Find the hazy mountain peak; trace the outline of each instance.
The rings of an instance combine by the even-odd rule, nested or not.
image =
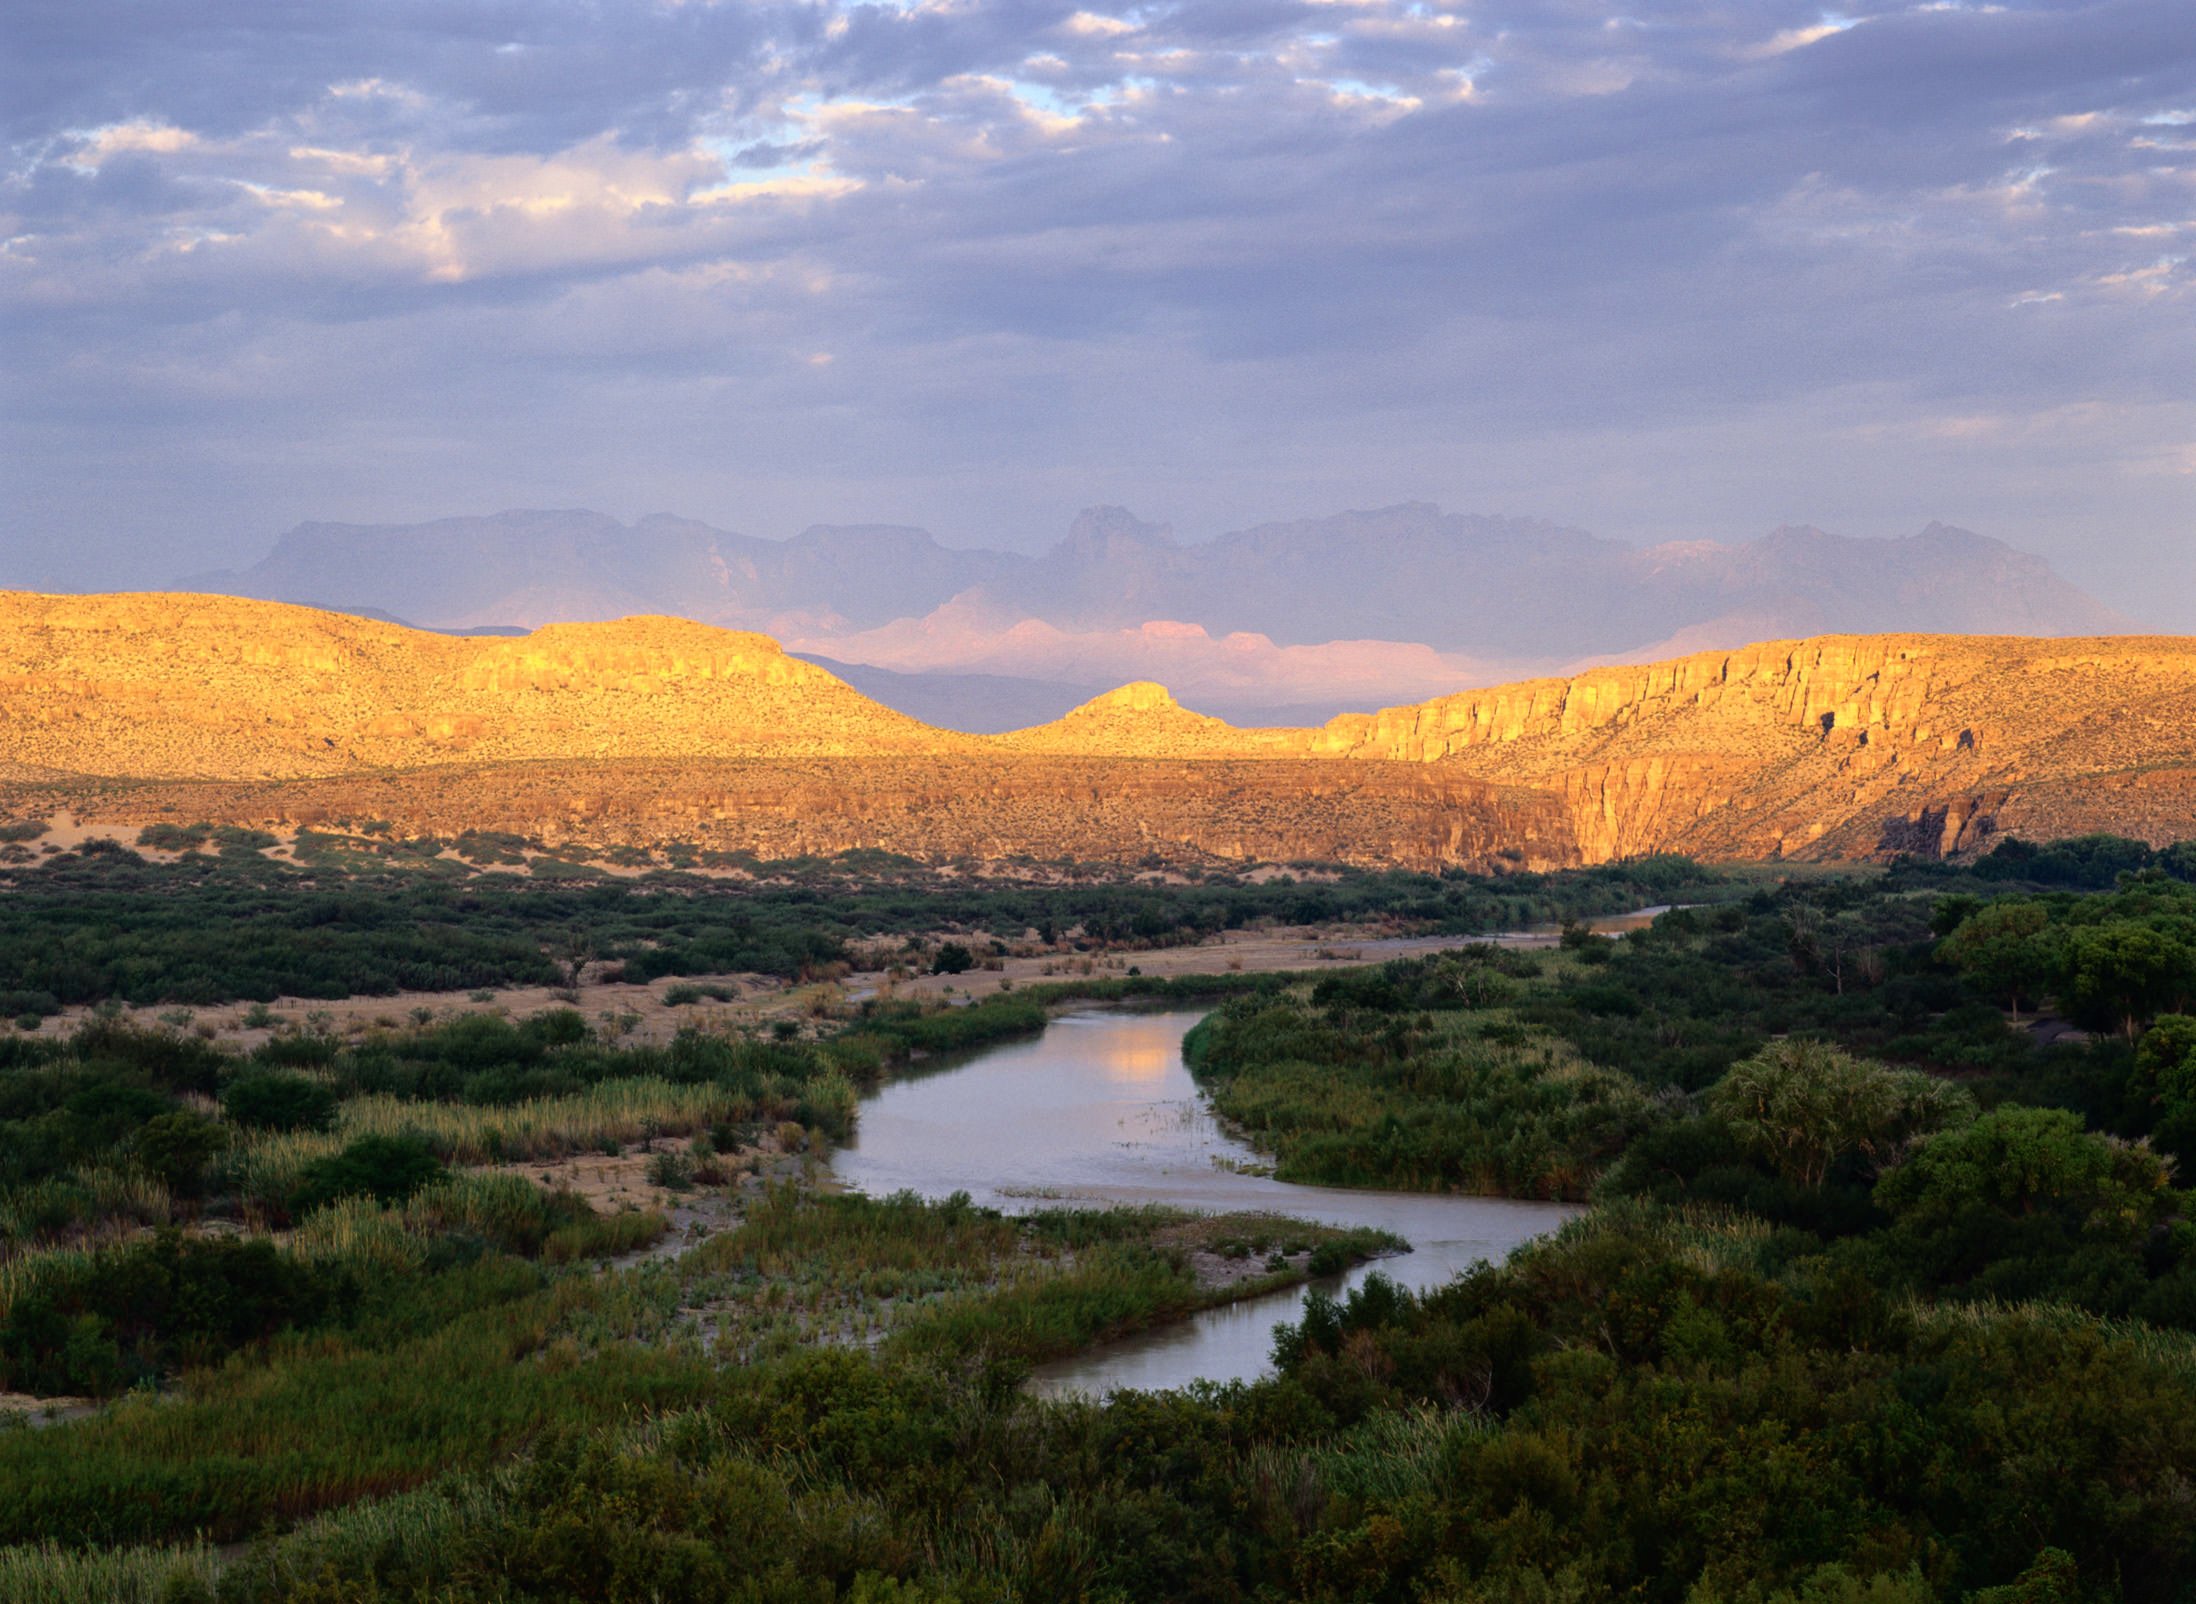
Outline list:
[[[1093,563],[1117,560],[1132,553],[1140,554],[1154,547],[1172,549],[1175,545],[1171,525],[1146,523],[1124,507],[1108,505],[1084,509],[1073,522],[1067,536],[1054,550],[1055,554],[1071,561]]]

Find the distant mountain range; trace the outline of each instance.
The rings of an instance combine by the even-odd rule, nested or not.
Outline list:
[[[1820,633],[2102,634],[2127,630],[2128,621],[2057,575],[2044,561],[1985,536],[1935,523],[1908,539],[1851,539],[1800,526],[1734,545],[1702,541],[1639,548],[1545,521],[1451,514],[1424,502],[1256,527],[1191,545],[1117,507],[1084,511],[1061,542],[1041,555],[946,547],[921,528],[819,525],[781,542],[661,514],[627,525],[589,511],[515,511],[412,525],[300,524],[250,569],[190,576],[190,589],[302,603],[455,631],[662,613],[776,636],[908,712],[971,729],[1003,729],[1060,711],[1102,686],[1150,677],[1239,722],[1295,721],[1558,668]]]

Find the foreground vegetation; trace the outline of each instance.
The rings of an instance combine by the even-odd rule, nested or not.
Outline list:
[[[0,1362],[102,1391],[158,1381],[88,1420],[0,1436],[0,1596],[62,1600],[1652,1600],[1680,1604],[2177,1604],[2196,1599],[2196,1229],[2178,1180],[2196,1074],[2196,856],[2095,839],[1873,877],[1788,883],[1609,942],[1577,930],[1550,952],[1478,948],[1325,976],[1099,981],[1108,995],[1230,993],[1191,1041],[1194,1072],[1292,1179],[1591,1199],[1583,1218],[1510,1260],[1418,1297],[1375,1278],[1278,1334],[1271,1380],[1086,1403],[1039,1401],[1019,1386],[1035,1362],[1230,1295],[1197,1279],[1198,1250],[1244,1254],[1283,1281],[1381,1247],[1304,1228],[1113,1210],[1004,1218],[966,1205],[752,1187],[734,1225],[679,1254],[591,1267],[659,1230],[468,1163],[640,1140],[693,1167],[818,1147],[846,1134],[856,1091],[911,1054],[956,1050],[1042,1024],[1036,988],[963,1010],[873,1004],[820,1043],[687,1036],[661,1049],[601,1040],[575,1016],[453,1022],[346,1044],[299,1032],[238,1061],[180,1037],[95,1026],[66,1041],[20,1036],[0,1069],[13,1241]],[[205,1219],[234,1218],[243,1238],[205,1239]]]
[[[969,1353],[1009,1356],[1030,1321],[1028,1294],[958,1305],[956,1320],[914,1325],[875,1351],[812,1345],[729,1372],[683,1356],[567,1369],[524,1401],[540,1412],[526,1456],[492,1471],[460,1467],[407,1494],[326,1514],[219,1567],[205,1549],[17,1550],[0,1558],[10,1596],[268,1599],[1540,1599],[1630,1596],[1676,1600],[2176,1599],[2196,1562],[2180,1492],[2196,1465],[2196,1364],[2186,1343],[2045,1306],[1951,1309],[1918,1304],[1844,1275],[1783,1265],[1770,1232],[1629,1207],[1601,1210],[1557,1239],[1419,1301],[1375,1283],[1340,1306],[1323,1303],[1281,1344],[1282,1375],[1268,1383],[1082,1404],[1030,1401]],[[128,1414],[77,1432],[88,1455],[159,1459],[156,1421]],[[65,1473],[42,1433],[5,1465],[13,1485],[44,1486]],[[481,1371],[525,1389],[544,1361],[491,1355]],[[213,1408],[176,1424],[208,1428],[219,1464],[223,1412]],[[389,1375],[401,1409],[416,1368]],[[299,1422],[341,1433],[341,1419],[302,1413]]]

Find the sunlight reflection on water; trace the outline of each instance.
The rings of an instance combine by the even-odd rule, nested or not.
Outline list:
[[[835,1171],[850,1186],[879,1197],[905,1188],[934,1199],[966,1190],[977,1202],[1016,1212],[1054,1204],[1159,1203],[1210,1212],[1256,1208],[1341,1226],[1368,1225],[1396,1232],[1413,1250],[1327,1283],[1330,1290],[1355,1283],[1373,1268],[1414,1289],[1440,1285],[1478,1261],[1496,1260],[1578,1211],[1567,1205],[1290,1185],[1235,1167],[1259,1168],[1260,1155],[1222,1130],[1200,1097],[1181,1056],[1181,1040],[1204,1011],[1090,1011],[1058,1016],[1040,1037],[987,1050],[959,1066],[893,1082],[864,1102],[855,1139],[834,1158]],[[1272,1325],[1296,1317],[1304,1292],[1294,1289],[1230,1306],[1045,1367],[1032,1384],[1042,1391],[1095,1391],[1253,1377],[1267,1370]]]

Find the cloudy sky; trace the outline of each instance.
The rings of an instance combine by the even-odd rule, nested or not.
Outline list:
[[[148,583],[255,556],[298,519],[404,520],[525,505],[678,512],[759,535],[859,519],[922,522],[953,544],[1044,545],[1083,504],[1116,500],[1195,538],[1264,519],[1408,500],[1555,518],[1624,539],[1743,538],[1785,521],[1884,535],[1940,518],[2012,539],[2152,623],[2196,630],[2196,24],[2189,0],[1858,6],[1848,13],[1774,0],[1190,0],[1117,9],[1028,1],[602,0],[11,0],[0,14],[1,582],[75,588]]]

